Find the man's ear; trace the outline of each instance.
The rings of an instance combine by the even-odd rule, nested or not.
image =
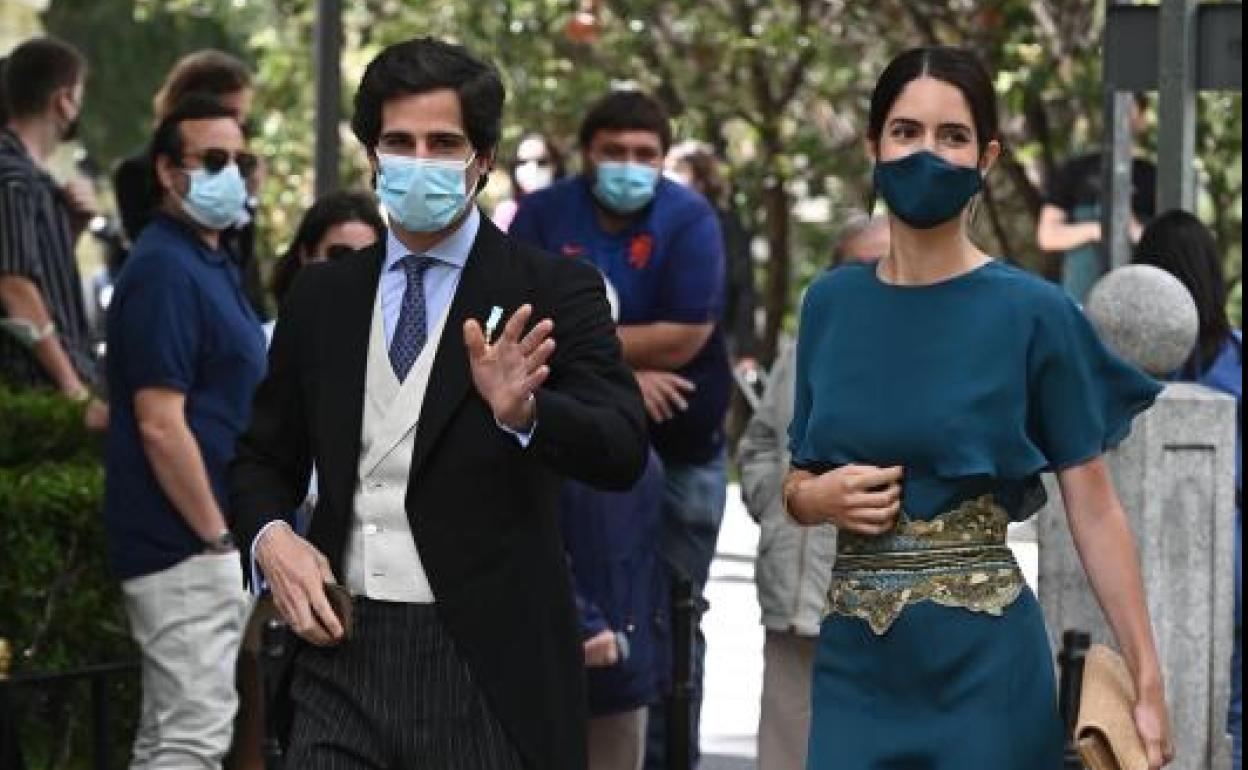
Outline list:
[[[155,167],[156,175],[162,191],[171,191],[177,193],[179,189],[178,182],[180,178],[181,170],[174,166],[170,158],[166,155],[158,155],[155,159]]]
[[[879,154],[879,145],[878,141],[871,139],[866,139],[864,142],[865,150],[872,163],[878,162]]]
[[[488,176],[493,170],[497,161],[498,153],[497,146],[487,152],[480,155],[478,159],[479,167],[483,176]],[[480,161],[484,161],[483,165]]]

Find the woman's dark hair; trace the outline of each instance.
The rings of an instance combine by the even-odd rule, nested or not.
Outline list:
[[[252,86],[252,74],[247,65],[236,57],[218,50],[206,49],[188,54],[177,61],[153,99],[153,111],[157,122],[165,117],[190,94],[199,93],[218,98],[242,91]],[[235,116],[240,119],[244,116]]]
[[[505,88],[495,67],[474,58],[464,47],[426,37],[415,39],[389,46],[368,65],[356,94],[351,126],[359,141],[371,152],[380,139],[384,103],[398,97],[425,93],[440,89],[451,89],[458,95],[466,134],[479,155],[493,151],[500,139]]]
[[[386,228],[373,197],[363,192],[339,191],[320,198],[305,213],[287,250],[274,268],[270,283],[270,290],[280,305],[303,264],[303,257],[313,251],[329,230],[338,225],[358,221],[371,227],[377,233],[378,241],[385,238]]]
[[[578,141],[582,149],[588,149],[597,133],[601,131],[620,131],[635,130],[652,132],[658,135],[662,150],[665,154],[673,141],[668,112],[658,100],[644,92],[632,90],[622,90],[610,93],[594,104],[583,119],[578,134]]]
[[[540,132],[531,132],[524,135],[517,144],[517,153],[520,145],[534,139],[541,141],[546,150],[553,174],[552,178],[556,181],[566,177],[566,168],[564,155],[547,134]],[[509,180],[518,198],[521,188],[515,176],[515,171],[519,164],[518,158],[513,156],[508,168]]]
[[[1174,210],[1158,216],[1146,227],[1136,248],[1133,263],[1159,267],[1177,277],[1187,288],[1195,301],[1199,319],[1196,364],[1202,371],[1213,364],[1219,352],[1233,332],[1227,313],[1228,291],[1223,264],[1214,236],[1198,218],[1186,211]]]
[[[58,89],[72,87],[83,78],[86,70],[86,61],[73,46],[55,38],[43,37],[27,40],[11,51],[3,69],[3,84],[0,88],[8,118],[24,118],[40,114],[47,108],[53,95]]]
[[[158,173],[158,158],[167,157],[177,166],[181,165],[185,149],[185,141],[181,131],[181,124],[188,121],[222,118],[236,119],[234,113],[215,99],[203,93],[192,93],[180,102],[158,123],[148,148],[149,178],[149,201],[153,209],[159,202],[162,194]]]
[[[871,97],[868,130],[868,138],[877,144],[881,139],[889,113],[907,84],[925,76],[935,78],[956,87],[963,95],[970,107],[981,155],[989,142],[1000,139],[999,117],[995,90],[991,76],[974,54],[965,49],[940,46],[929,46],[909,50],[896,57],[886,68],[878,80]]]

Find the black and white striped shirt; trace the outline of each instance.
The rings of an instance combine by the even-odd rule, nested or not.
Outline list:
[[[0,128],[0,276],[13,275],[28,278],[37,286],[68,356],[83,381],[89,385],[97,382],[97,371],[92,352],[81,281],[74,253],[74,242],[67,205],[55,181],[36,164],[19,138],[7,129]],[[54,382],[28,349],[7,333],[0,329],[0,382],[13,386],[54,386]],[[0,318],[6,312],[0,306]]]

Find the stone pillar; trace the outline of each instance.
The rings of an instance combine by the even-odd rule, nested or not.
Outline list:
[[[1107,457],[1139,544],[1145,588],[1163,666],[1178,749],[1174,770],[1230,770],[1230,748],[1225,729],[1230,686],[1234,565],[1234,468],[1237,410],[1233,398],[1197,385],[1173,384],[1164,391],[1155,407],[1137,419],[1132,435]],[[1172,284],[1133,266],[1113,273],[1093,292],[1088,311],[1110,347],[1155,373],[1178,369],[1194,341],[1194,307],[1185,292],[1175,297]],[[1056,480],[1049,477],[1050,504],[1038,515],[1039,561],[1039,593],[1055,650],[1064,630],[1075,628],[1090,632],[1094,640],[1117,646],[1092,593],[1072,542]],[[1170,275],[1155,271],[1179,286]]]

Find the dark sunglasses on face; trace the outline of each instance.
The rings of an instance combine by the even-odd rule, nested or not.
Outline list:
[[[211,174],[216,174],[223,170],[232,159],[237,165],[240,173],[243,177],[250,177],[258,167],[258,159],[256,155],[245,151],[239,151],[232,155],[229,151],[218,148],[210,148],[197,153],[185,153],[183,158],[191,157],[199,159],[203,168]]]

